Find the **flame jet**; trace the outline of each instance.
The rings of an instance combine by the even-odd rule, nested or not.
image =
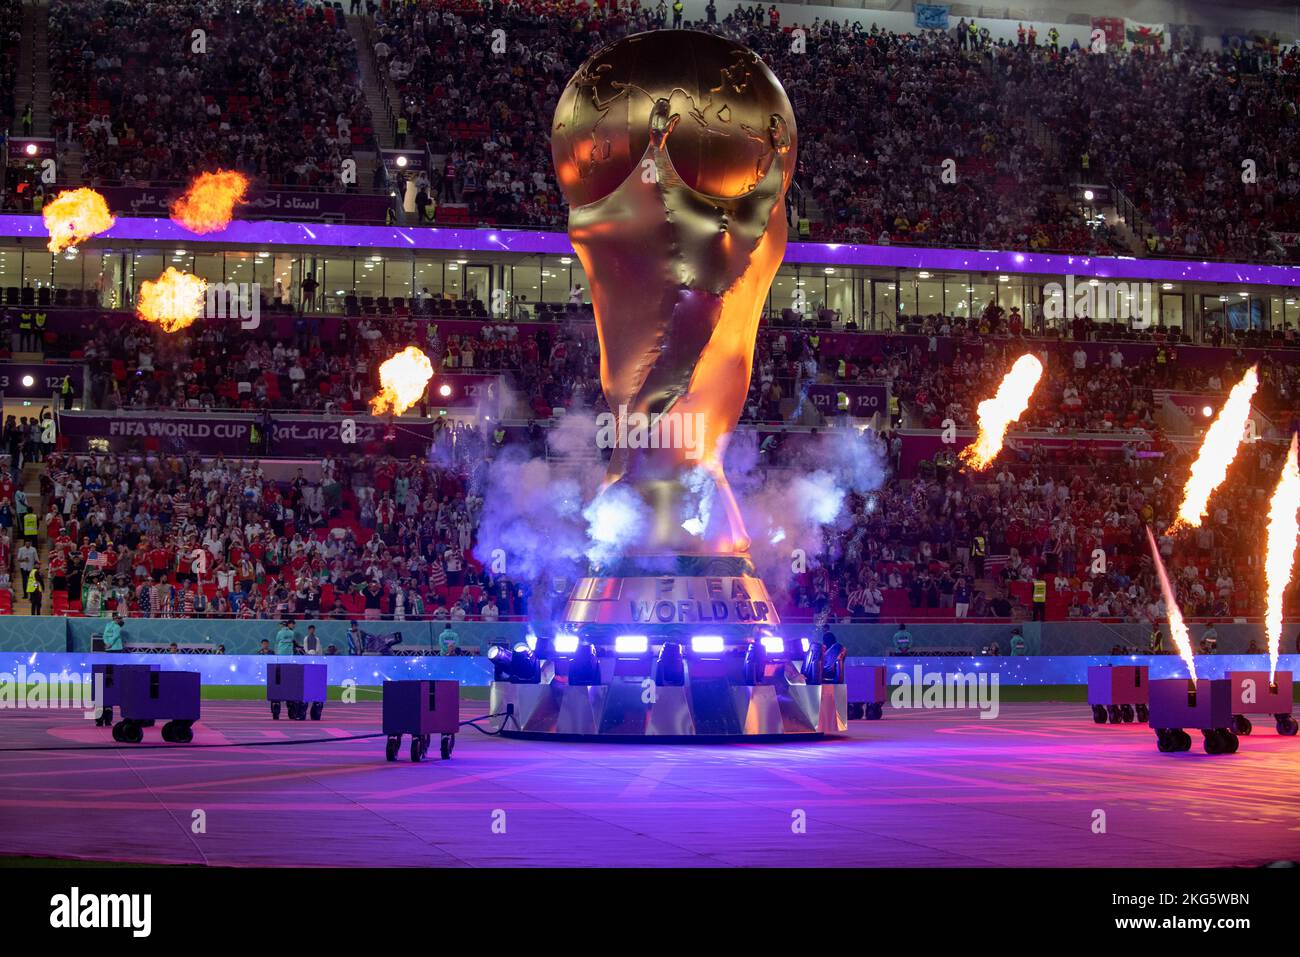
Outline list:
[[[417,347],[409,346],[384,362],[379,369],[381,392],[371,400],[370,406],[373,414],[380,415],[388,411],[399,416],[421,399],[433,374],[432,362],[426,354]]]
[[[42,210],[43,221],[50,238],[46,248],[55,254],[86,241],[112,228],[116,221],[102,195],[88,187],[59,192]]]
[[[1210,496],[1226,478],[1228,469],[1238,452],[1251,411],[1251,401],[1259,383],[1257,367],[1252,366],[1232,389],[1227,400],[1204,436],[1197,458],[1191,469],[1191,474],[1184,488],[1184,498],[1177,515],[1169,530],[1174,532],[1187,528],[1199,527],[1207,513]]]
[[[234,171],[220,170],[216,172],[205,172],[196,177],[184,194],[171,205],[170,212],[172,221],[197,234],[205,234],[219,231],[225,228],[233,218],[235,207],[246,201],[250,181],[242,174]]]
[[[1004,377],[994,397],[983,401],[978,405],[979,434],[975,442],[961,451],[958,459],[978,472],[987,469],[1001,451],[1007,430],[1027,409],[1030,399],[1043,373],[1042,363],[1034,355],[1026,354],[1020,357]]]
[[[205,309],[206,281],[192,274],[170,267],[155,281],[144,280],[141,284],[137,299],[137,316],[143,320],[160,326],[165,332],[172,333],[189,326],[202,317]]]
[[[1293,433],[1289,451],[1270,504],[1270,518],[1267,535],[1267,553],[1265,561],[1266,593],[1267,600],[1265,622],[1270,662],[1270,683],[1276,675],[1282,627],[1283,605],[1285,591],[1292,578],[1297,539],[1300,534],[1300,525],[1297,521],[1297,511],[1300,507],[1300,465],[1297,461],[1297,438]]]
[[[1160,556],[1156,541],[1150,526],[1145,529],[1160,583],[1162,595],[1167,608],[1171,635],[1176,648],[1188,668],[1190,679],[1196,680],[1196,670],[1190,635],[1180,610],[1164,564]]]

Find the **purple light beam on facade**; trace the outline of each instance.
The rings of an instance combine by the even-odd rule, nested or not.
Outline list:
[[[1286,286],[1300,286],[1300,267],[1294,266],[997,251],[831,243],[789,243],[786,262],[835,267],[871,267],[1064,276],[1119,280]],[[94,242],[114,241],[272,246],[350,248],[354,249],[570,256],[575,254],[565,233],[488,228],[452,228],[350,225],[265,221],[234,221],[222,231],[199,236],[166,218],[124,217]],[[48,238],[40,216],[0,215],[0,239]]]

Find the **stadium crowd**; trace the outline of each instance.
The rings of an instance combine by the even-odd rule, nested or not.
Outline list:
[[[343,21],[330,9],[283,0],[235,3],[230,0],[154,0],[146,4],[109,0],[52,0],[49,13],[50,73],[60,78],[51,95],[52,128],[59,136],[82,144],[82,179],[89,185],[188,182],[197,172],[232,167],[259,181],[329,190],[342,189],[342,161],[352,157],[353,147],[370,143],[370,119],[359,77],[356,47]]]

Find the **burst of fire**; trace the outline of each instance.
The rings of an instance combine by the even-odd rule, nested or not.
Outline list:
[[[1207,430],[1184,490],[1184,498],[1170,530],[1175,531],[1189,527],[1199,527],[1208,510],[1208,503],[1212,494],[1225,479],[1230,465],[1237,455],[1250,415],[1252,398],[1259,384],[1257,369],[1253,365],[1233,388],[1215,420]]]
[[[85,187],[59,193],[42,208],[44,224],[49,235],[48,250],[56,254],[68,248],[79,244],[111,228],[116,223],[104,197],[92,189]]]
[[[1028,354],[1021,356],[1004,377],[994,397],[981,402],[978,407],[979,433],[976,441],[962,450],[958,459],[975,470],[982,471],[989,466],[1001,450],[1007,430],[1024,412],[1043,372],[1042,364],[1035,356]]]
[[[420,400],[433,374],[433,366],[428,356],[417,347],[409,346],[402,351],[392,356],[381,365],[379,371],[381,390],[370,402],[372,414],[379,415],[388,411],[400,415]]]
[[[1265,621],[1270,661],[1270,682],[1276,673],[1282,628],[1283,602],[1284,594],[1292,576],[1297,540],[1300,535],[1300,524],[1297,520],[1297,512],[1300,508],[1300,464],[1297,460],[1297,437],[1293,434],[1289,451],[1270,504],[1265,571],[1267,594]]]
[[[185,193],[172,204],[170,211],[172,220],[194,233],[205,234],[224,229],[232,219],[235,206],[245,202],[249,183],[248,179],[241,173],[223,170],[212,173],[201,173],[191,184]]]
[[[206,281],[192,274],[168,267],[157,281],[142,281],[137,299],[137,314],[141,319],[161,326],[164,331],[171,333],[189,326],[202,316],[205,307]]]
[[[1190,677],[1194,682],[1197,676],[1190,634],[1180,611],[1154,536],[1148,525],[1146,531],[1153,559],[1160,583],[1162,594],[1167,610],[1171,635],[1176,648],[1188,668]]]

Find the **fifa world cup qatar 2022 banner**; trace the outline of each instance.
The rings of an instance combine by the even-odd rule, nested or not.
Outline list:
[[[196,453],[202,455],[301,457],[379,452],[395,455],[424,455],[435,435],[434,421],[421,419],[385,420],[362,415],[351,418],[287,415],[270,416],[269,443],[265,442],[266,420],[254,414],[91,412],[61,412],[58,416],[58,433],[70,451],[103,451],[172,454]],[[260,442],[254,443],[254,425],[262,433]]]

